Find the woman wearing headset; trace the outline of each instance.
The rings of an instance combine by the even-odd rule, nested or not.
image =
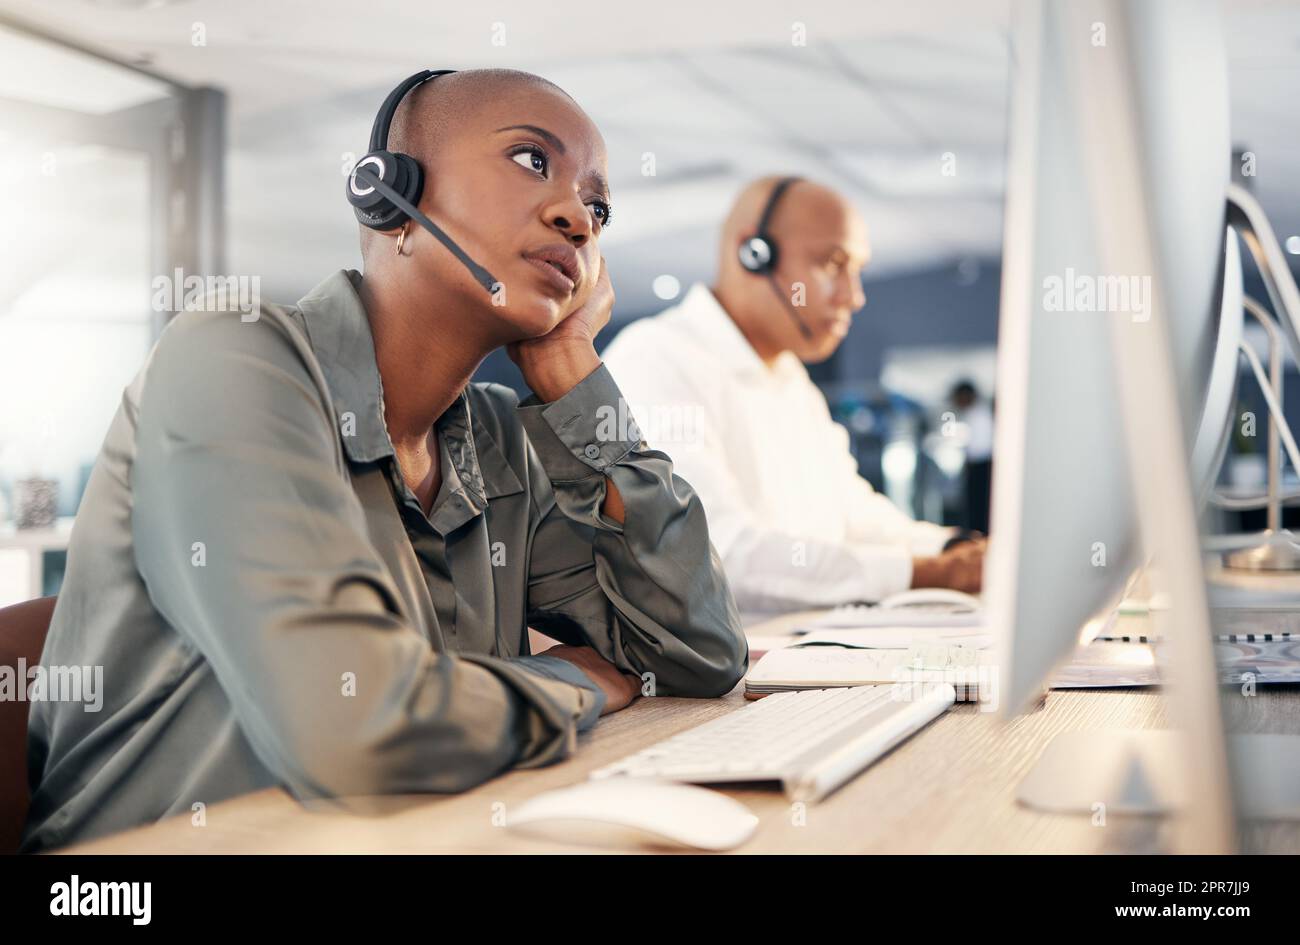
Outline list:
[[[364,273],[337,271],[294,306],[264,306],[253,315],[191,310],[174,319],[125,396],[86,490],[43,663],[104,666],[103,711],[50,702],[33,705],[28,749],[34,793],[23,847],[32,851],[101,834],[276,783],[301,796],[460,790],[515,765],[539,765],[565,756],[598,714],[623,707],[637,694],[716,696],[731,690],[747,666],[747,648],[698,500],[665,456],[642,443],[592,345],[614,302],[598,243],[611,218],[603,140],[590,120],[564,92],[533,75],[495,70],[413,77],[385,103],[365,168],[348,182],[361,221]],[[534,395],[521,403],[505,388],[469,383],[483,357],[505,345]],[[528,653],[529,624],[563,642],[542,656]],[[384,194],[396,194],[418,213],[415,222]]]

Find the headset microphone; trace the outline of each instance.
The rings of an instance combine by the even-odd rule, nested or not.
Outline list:
[[[745,270],[765,277],[773,291],[791,316],[803,337],[810,341],[813,336],[777,282],[774,272],[778,262],[779,248],[769,231],[770,220],[779,201],[789,187],[801,179],[796,177],[786,177],[777,182],[763,207],[755,233],[741,244],[738,253],[740,263]]]
[[[370,173],[368,169],[358,166],[353,173],[354,178],[359,178],[374,188],[408,216],[426,229],[448,249],[469,271],[478,283],[484,287],[490,294],[496,294],[502,284],[484,267],[476,262],[443,230],[415,206],[381,180]]]
[[[812,340],[813,335],[798,314],[796,309],[778,284],[774,275],[769,274],[768,281],[773,291],[791,316],[805,340]]]
[[[387,96],[376,116],[372,131],[368,153],[356,164],[348,178],[346,196],[361,224],[375,230],[393,230],[412,219],[425,228],[461,262],[486,291],[494,295],[502,285],[487,269],[476,262],[446,233],[416,207],[423,189],[424,173],[418,161],[405,153],[388,151],[387,144],[390,126],[399,104],[408,93],[419,85],[456,70],[425,70],[406,79]]]

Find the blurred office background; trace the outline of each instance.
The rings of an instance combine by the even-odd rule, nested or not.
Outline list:
[[[812,369],[836,416],[848,426],[863,475],[920,518],[981,524],[961,485],[968,460],[988,467],[988,408],[993,398],[1008,99],[1008,3],[997,0],[922,0],[909,4],[807,0],[800,2],[605,4],[562,9],[508,0],[483,13],[476,4],[324,0],[0,0],[0,156],[8,187],[0,249],[0,604],[58,587],[59,551],[112,412],[174,306],[154,292],[154,277],[173,274],[257,277],[262,298],[292,303],[334,269],[360,266],[356,224],[342,197],[345,174],[364,148],[379,100],[399,79],[421,68],[515,67],[544,74],[575,96],[606,134],[617,220],[602,240],[619,299],[608,333],[664,307],[714,270],[718,224],[741,184],[767,172],[805,175],[839,188],[857,203],[869,226],[874,258],[864,277],[867,303],[835,358]],[[1300,4],[1225,0],[1237,166],[1300,263]],[[1238,439],[1226,473],[1248,483],[1262,476],[1262,439]],[[481,377],[519,385],[503,354],[484,364]],[[1243,406],[1263,418],[1262,401],[1243,383]],[[1264,290],[1248,271],[1247,290],[1262,299]],[[1300,400],[1292,369],[1287,402]]]

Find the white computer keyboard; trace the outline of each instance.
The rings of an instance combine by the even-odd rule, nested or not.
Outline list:
[[[744,708],[684,732],[592,773],[593,779],[621,776],[655,778],[696,783],[755,781],[780,781],[792,800],[817,801],[859,773],[885,753],[948,709],[956,699],[953,686],[945,684],[915,685],[894,684],[791,692],[768,696]]]

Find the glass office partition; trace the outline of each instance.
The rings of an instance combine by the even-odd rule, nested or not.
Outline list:
[[[11,521],[23,513],[20,483],[47,478],[55,484],[55,511],[64,517],[75,514],[86,469],[93,460],[123,389],[140,365],[150,345],[153,329],[150,302],[150,171],[148,154],[94,145],[57,145],[39,150],[31,147],[8,151],[11,157],[33,169],[49,164],[58,170],[49,176],[38,170],[23,175],[6,212],[16,215],[18,226],[7,226],[0,249],[6,261],[0,298],[0,451],[0,470]]]
[[[186,157],[193,91],[57,41],[0,22],[0,166],[8,187],[0,210],[0,506],[0,605],[57,590],[63,549],[90,470],[124,388],[139,369],[171,309],[156,304],[155,274],[202,270],[189,252],[205,222],[196,216],[196,167]]]

